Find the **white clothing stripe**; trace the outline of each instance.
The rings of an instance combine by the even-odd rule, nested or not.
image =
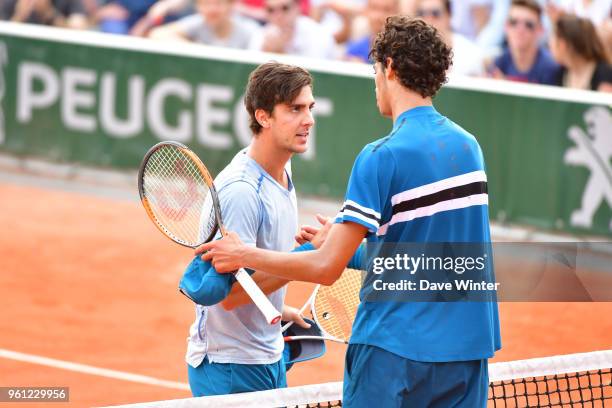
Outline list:
[[[343,219],[345,215],[353,217],[358,219],[364,222],[370,226],[372,230],[378,230],[380,224],[376,221],[371,218],[369,218],[360,213],[351,210],[343,209],[342,211],[337,214],[336,220],[340,219],[341,220]]]
[[[391,199],[391,203],[393,206],[399,203],[421,197],[436,193],[443,190],[476,182],[487,182],[486,172],[482,171],[475,171],[472,172],[452,177],[428,184],[404,191],[395,195]]]
[[[365,213],[369,214],[376,218],[376,220],[380,220],[381,218],[381,214],[372,209],[363,206],[351,200],[346,200],[344,203],[343,207],[347,205],[349,205],[357,208]]]
[[[378,230],[377,235],[381,236],[386,234],[389,226],[401,222],[407,222],[419,218],[433,215],[440,212],[480,205],[488,205],[488,194],[476,194],[470,196],[444,201],[425,207],[421,207],[416,209],[395,214],[388,223],[381,226]]]

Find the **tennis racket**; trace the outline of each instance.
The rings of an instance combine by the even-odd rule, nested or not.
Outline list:
[[[184,145],[177,142],[161,142],[152,147],[145,156],[139,170],[138,185],[141,201],[150,219],[163,234],[175,242],[186,247],[195,248],[213,239],[218,231],[225,236],[226,230],[222,222],[219,200],[210,173],[197,155]],[[280,321],[281,315],[244,269],[240,269],[235,272],[235,277],[271,325]]]
[[[303,340],[307,339],[318,340],[326,340],[348,344],[351,335],[352,325],[360,302],[359,297],[364,271],[346,268],[338,280],[330,286],[317,285],[309,298],[300,310],[300,314],[310,305],[312,317],[321,330],[323,336],[284,336],[285,341]],[[289,321],[281,330],[283,332],[294,323]]]

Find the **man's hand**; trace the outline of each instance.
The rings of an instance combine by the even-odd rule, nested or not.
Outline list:
[[[298,309],[284,304],[282,312],[282,321],[292,321],[296,324],[303,328],[310,328],[310,324],[306,322]]]
[[[230,273],[234,272],[243,266],[241,262],[241,256],[245,251],[246,247],[235,232],[228,231],[222,239],[209,242],[198,247],[195,251],[195,255],[201,255],[201,259],[205,261],[210,261],[214,266],[216,271],[220,273]]]
[[[325,241],[327,237],[329,231],[333,223],[331,219],[320,214],[316,214],[317,221],[321,224],[322,228],[318,228],[307,225],[302,226],[299,232],[295,237],[296,242],[301,245],[307,242],[311,242],[315,248],[319,248]]]

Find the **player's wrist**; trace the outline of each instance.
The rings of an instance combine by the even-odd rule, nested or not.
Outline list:
[[[246,245],[242,245],[240,249],[237,252],[237,256],[239,263],[243,268],[247,268],[256,269],[249,261],[253,259],[255,252],[256,248]]]

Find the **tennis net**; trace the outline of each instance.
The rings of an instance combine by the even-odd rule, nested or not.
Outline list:
[[[566,407],[612,408],[612,350],[601,351],[489,364],[490,383],[488,407],[526,408],[531,407],[547,408]],[[195,407],[250,408],[283,407],[342,407],[342,382],[327,383],[248,393],[126,405],[133,408],[150,407],[166,407],[170,408]]]

